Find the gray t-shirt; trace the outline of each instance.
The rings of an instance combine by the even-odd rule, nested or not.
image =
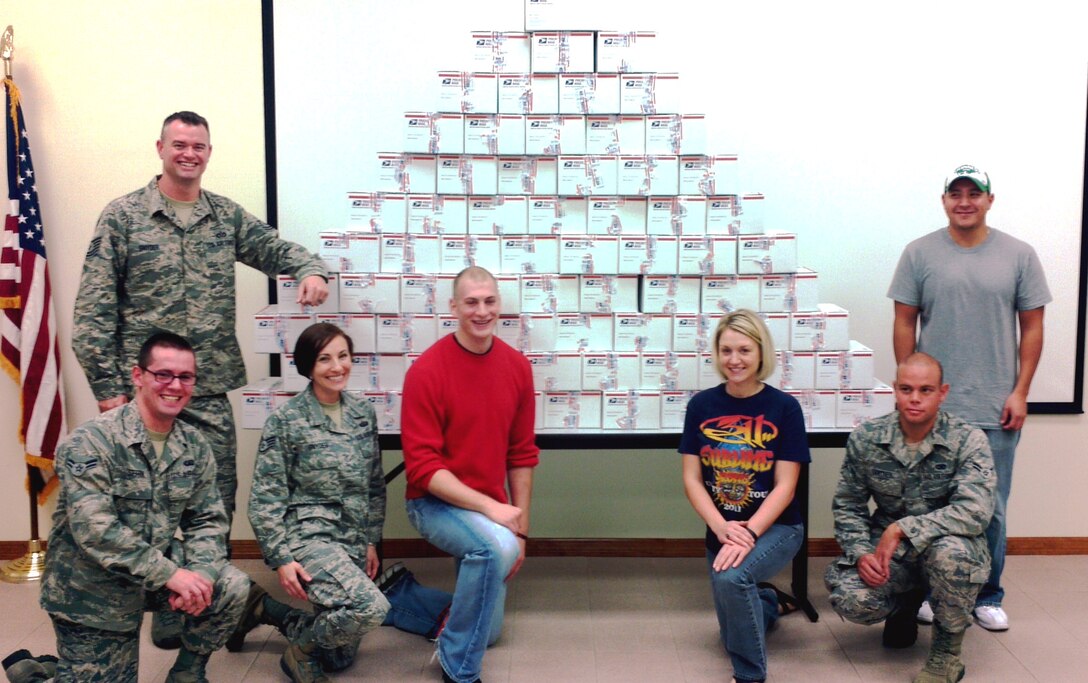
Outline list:
[[[1040,308],[1052,300],[1040,262],[1033,248],[1025,242],[992,228],[983,244],[973,248],[963,248],[953,241],[945,227],[909,243],[901,256],[887,295],[897,302],[919,308],[920,330],[917,348],[937,358],[944,365],[945,379],[952,387],[942,408],[982,428],[998,428],[1004,403],[1015,384],[1018,370],[1018,312]]]

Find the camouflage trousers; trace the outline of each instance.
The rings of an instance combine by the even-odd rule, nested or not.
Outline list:
[[[51,615],[57,642],[58,663],[56,677],[57,683],[133,683],[137,682],[140,630],[128,632],[109,631],[73,623],[56,614]],[[221,648],[237,626],[248,594],[250,581],[244,573],[229,564],[224,566],[214,586],[212,604],[198,617],[184,615],[182,619],[182,645],[184,649],[199,654],[209,654]],[[148,594],[145,607],[149,611],[158,611],[166,608],[169,592],[166,588]]]
[[[311,542],[293,552],[295,559],[302,564],[313,579],[305,585],[308,597],[314,608],[315,613],[312,619],[290,620],[284,630],[289,641],[298,644],[310,639],[317,647],[329,650],[346,646],[356,647],[364,634],[381,625],[390,607],[388,600],[366,574],[363,560],[356,562],[341,545],[333,543]]]
[[[890,564],[890,578],[883,586],[871,587],[860,578],[855,564],[851,564],[841,557],[827,567],[825,584],[830,592],[830,602],[835,612],[851,622],[868,625],[883,622],[897,606],[897,596],[917,588],[928,588],[935,622],[951,633],[962,633],[970,624],[976,597],[988,576],[990,560],[985,537],[944,536],[934,540],[924,552],[919,553],[906,543],[901,544]]]
[[[216,482],[226,510],[229,525],[232,521],[236,506],[237,472],[237,436],[230,402],[224,393],[210,396],[193,397],[188,405],[179,416],[182,421],[198,429],[210,444],[216,461]]]

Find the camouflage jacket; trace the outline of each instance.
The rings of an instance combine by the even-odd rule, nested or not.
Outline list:
[[[918,552],[923,552],[934,539],[949,535],[973,537],[984,533],[993,512],[996,477],[988,441],[983,432],[955,416],[940,411],[933,428],[914,456],[908,449],[898,422],[898,411],[863,423],[850,435],[833,504],[835,536],[847,560],[854,563],[862,556],[873,552],[883,530],[893,522],[898,522],[908,541]],[[870,514],[869,499],[875,501],[876,509]]]
[[[133,392],[128,380],[140,346],[154,329],[164,329],[185,336],[195,348],[200,377],[194,392],[198,397],[223,393],[245,384],[245,371],[235,333],[235,261],[239,261],[272,276],[288,272],[299,280],[310,275],[327,275],[321,260],[299,245],[278,238],[275,229],[250,214],[228,198],[202,190],[187,228],[182,227],[158,190],[157,176],[145,187],[111,202],[102,212],[86,255],[74,311],[73,348],[98,401]]]
[[[323,411],[314,394],[311,385],[280,407],[266,422],[257,454],[248,512],[250,521],[266,562],[274,568],[295,560],[294,553],[309,542],[335,542],[343,545],[354,559],[366,559],[366,545],[380,542],[385,513],[386,492],[374,410],[368,402],[342,392],[342,427],[337,427]]]
[[[48,546],[49,560],[42,580],[41,603],[45,610],[72,622],[106,630],[126,631],[140,628],[146,592],[161,589],[179,566],[165,555],[177,529],[182,532],[187,569],[198,571],[214,581],[226,562],[227,517],[215,481],[215,462],[209,445],[196,429],[176,420],[160,457],[156,455],[136,405],[131,402],[82,424],[56,451],[56,470],[61,486]]]

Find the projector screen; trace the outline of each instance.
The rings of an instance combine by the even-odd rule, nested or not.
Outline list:
[[[877,377],[889,382],[895,375],[891,341],[893,304],[885,295],[898,257],[907,242],[947,224],[940,201],[944,178],[959,164],[971,163],[989,172],[996,198],[987,223],[1035,246],[1055,299],[1046,309],[1044,354],[1029,397],[1035,412],[1080,412],[1083,367],[1085,134],[1088,97],[1088,45],[1082,37],[1088,10],[1076,3],[1038,3],[1028,6],[859,2],[821,3],[744,1],[724,5],[686,0],[671,3],[607,0],[587,3],[576,23],[553,28],[654,31],[657,72],[679,73],[681,113],[705,114],[708,154],[737,153],[744,190],[764,193],[766,229],[797,233],[799,263],[818,272],[820,299],[850,311],[850,337],[874,349]],[[353,0],[265,0],[266,44],[271,221],[289,238],[316,250],[320,231],[345,229],[348,191],[375,191],[379,153],[403,151],[403,113],[437,110],[438,71],[472,71],[472,31],[523,31],[523,3],[512,0],[361,2]]]

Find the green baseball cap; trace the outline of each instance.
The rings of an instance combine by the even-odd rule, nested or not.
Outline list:
[[[991,193],[991,185],[989,175],[972,165],[961,165],[954,170],[950,177],[946,179],[944,187],[945,194],[947,193],[951,184],[955,181],[961,178],[969,178],[982,192]]]

